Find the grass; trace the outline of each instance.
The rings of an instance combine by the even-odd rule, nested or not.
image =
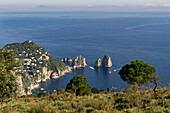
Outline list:
[[[111,92],[101,92],[98,94],[93,94],[82,96],[75,96],[75,94],[68,93],[63,90],[57,90],[54,94],[50,94],[38,97],[34,95],[30,95],[21,97],[18,97],[11,101],[1,103],[0,108],[0,112],[5,113],[87,113],[140,113],[170,113],[170,85],[163,88],[158,88],[156,93],[154,93],[152,88],[143,88],[138,91],[136,91],[131,87],[119,92],[109,91]]]

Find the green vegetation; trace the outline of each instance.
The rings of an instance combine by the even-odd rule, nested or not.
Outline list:
[[[29,40],[22,43],[16,43],[8,44],[1,49],[0,50],[0,51],[7,50],[13,50],[16,56],[18,56],[19,59],[23,61],[21,66],[15,69],[14,71],[16,72],[20,72],[22,75],[22,77],[23,87],[26,93],[31,91],[29,89],[31,85],[35,85],[42,80],[43,80],[47,77],[45,76],[47,75],[43,74],[48,72],[44,72],[43,69],[46,71],[51,71],[52,73],[50,74],[62,72],[64,70],[68,68],[64,63],[59,61],[53,57],[49,55],[45,49],[41,47],[40,47],[34,42]],[[52,75],[51,76],[52,78]]]
[[[100,91],[98,88],[97,88],[92,88],[92,93],[96,94],[101,92]]]
[[[69,91],[76,93],[77,97],[79,95],[87,95],[91,93],[91,87],[88,83],[87,85],[87,79],[81,75],[77,76],[79,75],[75,76],[74,75],[73,79],[70,80],[70,83],[67,84],[66,90]]]
[[[154,79],[150,82],[152,82],[156,85],[155,86],[153,90],[155,93],[156,91],[157,86],[158,88],[158,84],[161,80],[161,77],[159,76],[154,76]]]
[[[32,67],[32,71],[37,70],[38,70],[40,66],[45,67],[47,64],[49,70],[53,70],[57,72],[58,72],[57,68],[61,69],[59,70],[61,71],[65,69],[66,69],[66,65],[62,62],[61,62],[48,54],[46,50],[43,48],[38,46],[35,42],[31,41],[27,40],[29,41],[26,41],[22,43],[18,43],[8,44],[1,49],[4,50],[14,50],[15,54],[17,55],[19,59],[34,59],[38,60],[42,55],[42,59],[38,61],[43,63],[38,64],[37,62],[37,66],[31,65]],[[49,61],[46,61],[45,59],[46,57],[44,56],[46,56],[50,57]],[[33,63],[35,63],[35,61],[30,62]]]
[[[13,71],[14,69],[15,68],[19,66],[20,61],[16,59],[16,58],[13,51],[1,51],[0,54],[0,101],[1,103],[4,99],[9,98],[15,95],[15,94],[17,90],[16,85],[17,85],[16,81],[17,77],[17,74],[14,75]]]
[[[89,84],[87,84],[87,79],[81,75],[73,77],[67,85],[66,90],[60,88],[56,90],[54,94],[49,94],[42,92],[37,95],[32,94],[19,97],[15,96],[17,90],[16,86],[17,86],[16,80],[17,74],[15,67],[20,68],[22,67],[18,67],[20,62],[15,56],[15,52],[8,50],[6,51],[1,51],[0,54],[0,113],[16,113],[20,112],[29,113],[67,113],[74,112],[72,113],[78,112],[83,113],[85,112],[90,113],[97,113],[95,112],[104,113],[143,113],[141,112],[148,113],[170,113],[170,85],[166,86],[162,88],[157,86],[161,79],[159,76],[154,76],[155,68],[141,61],[133,61],[122,68],[119,73],[123,80],[133,85],[124,89],[119,90],[119,92],[115,92],[115,88],[110,90],[109,87],[107,92],[100,90],[96,88],[91,88]],[[141,85],[144,83],[150,82],[149,81],[153,82],[156,86],[154,88],[150,87],[145,87]],[[26,80],[30,80],[30,76],[23,76]],[[25,81],[22,83],[28,84],[30,81]],[[23,49],[21,47],[19,50]]]
[[[170,111],[170,85],[163,88],[158,87],[157,91],[156,96],[154,95],[153,88],[149,88],[149,87],[144,88],[140,87],[140,91],[135,91],[133,87],[135,86],[132,86],[121,91],[119,92],[108,91],[110,92],[100,92],[99,94],[95,94],[91,93],[90,95],[79,96],[75,96],[75,93],[71,93],[67,92],[62,89],[56,90],[57,91],[53,94],[49,94],[44,96],[39,97],[34,95],[26,95],[28,96],[19,97],[7,103],[2,103],[0,107],[0,112],[5,113],[16,113],[20,112],[29,113],[78,113],[76,112],[84,113],[89,112],[96,113],[169,113]]]
[[[49,61],[46,63],[48,63],[47,66],[48,70],[55,70],[53,71],[58,73],[58,71],[62,71],[68,68],[67,67],[63,62],[61,62],[53,57],[51,56],[48,57],[50,58]]]
[[[135,83],[140,84],[147,83],[152,80],[154,79],[154,75],[155,69],[154,67],[149,65],[148,63],[143,63],[145,62],[141,61],[135,60],[137,61],[131,61],[133,62],[129,63],[122,67],[122,68],[119,72],[120,75],[123,80],[131,84],[137,84]]]
[[[44,92],[40,92],[37,96],[38,97],[44,97],[48,95],[48,94]]]

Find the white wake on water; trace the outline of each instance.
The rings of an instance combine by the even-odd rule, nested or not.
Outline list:
[[[160,25],[166,25],[170,24],[170,23],[153,23],[151,24],[145,24],[134,26],[132,26],[125,28],[126,30],[137,31],[151,32],[157,32],[170,33],[170,32],[162,31],[146,30],[141,30],[137,28],[140,28],[149,26]]]
[[[117,68],[117,69],[112,70],[115,72],[121,70],[121,68]],[[94,67],[90,66],[87,66],[91,69],[94,70]],[[109,71],[109,73],[112,73],[112,71]]]
[[[121,68],[117,68],[119,69],[114,69],[114,72],[121,70]]]

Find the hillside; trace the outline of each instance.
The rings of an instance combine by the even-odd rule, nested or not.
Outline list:
[[[82,96],[75,96],[75,94],[72,94],[67,92],[63,89],[59,89],[53,94],[42,94],[37,96],[35,95],[29,95],[17,98],[12,101],[6,103],[2,103],[0,107],[0,112],[7,113],[19,113],[17,112],[24,113],[170,113],[170,86],[169,86],[162,88],[158,88],[157,93],[154,93],[152,88],[146,88],[140,91],[136,91],[132,89],[127,89],[123,91],[117,92],[112,91],[106,92],[100,91],[100,93],[96,94],[93,93],[87,96],[88,95]]]
[[[18,95],[22,95],[26,93],[29,94],[30,94],[32,89],[36,88],[40,85],[38,83],[42,81],[44,82],[48,79],[53,78],[57,78],[71,71],[71,69],[68,65],[67,67],[63,62],[61,62],[48,54],[46,50],[44,48],[40,47],[34,42],[30,40],[29,40],[22,43],[16,43],[8,44],[1,49],[0,50],[14,50],[14,51],[20,60],[22,60],[22,65],[14,70],[17,73],[19,73],[23,76],[18,78],[18,83],[20,84],[19,88],[20,90],[20,94]]]

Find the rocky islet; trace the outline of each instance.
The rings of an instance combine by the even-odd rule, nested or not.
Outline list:
[[[99,58],[95,63],[94,67],[98,67],[96,68],[101,67],[109,67],[107,68],[112,67],[112,63],[111,58],[110,56],[104,55],[103,60],[102,60]]]

